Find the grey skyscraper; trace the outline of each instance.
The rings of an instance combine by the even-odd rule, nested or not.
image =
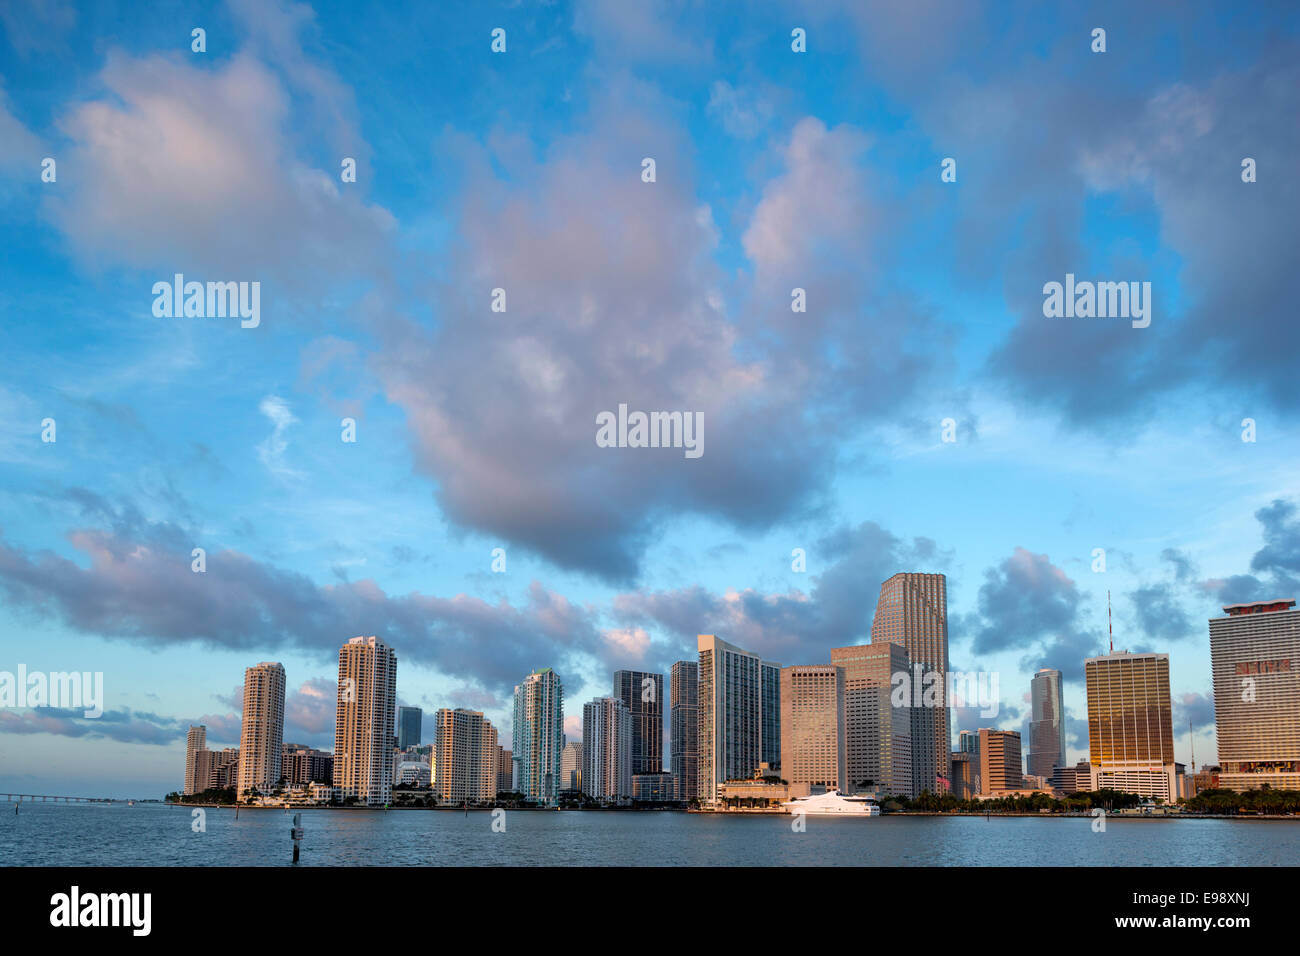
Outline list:
[[[419,746],[422,742],[422,708],[410,706],[402,706],[397,708],[398,740],[398,748],[404,750],[410,747]]]
[[[762,736],[762,760],[775,770],[781,767],[781,665],[764,661],[760,664],[761,672],[761,714]]]
[[[623,702],[630,714],[632,730],[632,775],[663,772],[663,674],[630,670],[618,670],[613,675],[613,696]]]
[[[1063,702],[1062,676],[1059,670],[1044,668],[1037,671],[1031,682],[1031,715],[1028,763],[1028,774],[1051,778],[1053,768],[1066,766],[1065,724]]]
[[[850,792],[860,789],[875,789],[884,794],[914,797],[912,769],[912,723],[910,700],[903,700],[899,705],[891,698],[894,675],[909,673],[909,662],[906,650],[898,644],[881,643],[831,649],[831,662],[845,673],[845,744],[847,787]]]
[[[946,577],[940,573],[896,573],[882,584],[873,622],[871,643],[898,643],[907,650],[914,677],[912,685],[912,764],[914,792],[944,792],[950,773],[950,742],[947,692],[948,654],[948,628],[946,602]]]
[[[631,758],[633,735],[633,722],[630,711],[620,699],[613,697],[595,699],[585,704],[583,710],[583,731],[581,787],[583,793],[597,800],[620,801],[632,798]]]
[[[671,760],[676,798],[685,802],[698,797],[698,691],[699,669],[696,661],[678,661],[672,665],[670,673],[670,708]]]

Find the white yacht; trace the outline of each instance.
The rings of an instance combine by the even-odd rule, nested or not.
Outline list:
[[[849,815],[876,816],[881,814],[880,805],[870,796],[844,796],[834,789],[823,793],[797,798],[780,805],[788,812],[821,815]]]

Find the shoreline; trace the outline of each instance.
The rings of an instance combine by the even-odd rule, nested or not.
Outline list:
[[[376,807],[352,806],[289,805],[288,811],[315,810],[375,813],[393,811],[490,812],[498,809],[526,812],[666,812],[723,816],[791,816],[788,811],[777,809],[718,810],[677,808],[614,808],[499,807],[495,806],[471,807],[422,807],[408,806]],[[1106,819],[1165,821],[1188,820],[1282,821],[1300,822],[1300,814],[1204,814],[1178,813],[1145,815],[1113,811],[1106,813]],[[895,811],[882,814],[880,818],[942,817],[1068,819],[1093,819],[1091,812],[1045,813],[1015,811],[982,813],[966,811],[943,812],[937,811]],[[193,803],[163,803],[158,805],[171,807],[258,811],[286,812],[285,806],[275,807]]]

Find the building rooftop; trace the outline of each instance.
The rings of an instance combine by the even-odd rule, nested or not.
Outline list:
[[[1284,611],[1296,606],[1296,600],[1280,599],[1278,600],[1244,603],[1223,606],[1224,612],[1231,616],[1237,616],[1246,614]]]

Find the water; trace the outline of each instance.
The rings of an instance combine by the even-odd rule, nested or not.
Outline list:
[[[594,865],[645,866],[770,865],[1169,866],[1296,865],[1300,860],[1300,821],[1177,820],[1108,818],[1106,833],[1094,833],[1089,818],[880,817],[865,819],[807,818],[807,832],[793,833],[791,816],[686,814],[682,812],[563,812],[507,811],[505,833],[493,833],[491,812],[303,810],[302,865]],[[291,813],[260,810],[206,809],[206,833],[191,832],[191,808],[159,806],[24,804],[16,817],[10,804],[0,804],[0,865],[192,865],[277,866],[291,863]]]

